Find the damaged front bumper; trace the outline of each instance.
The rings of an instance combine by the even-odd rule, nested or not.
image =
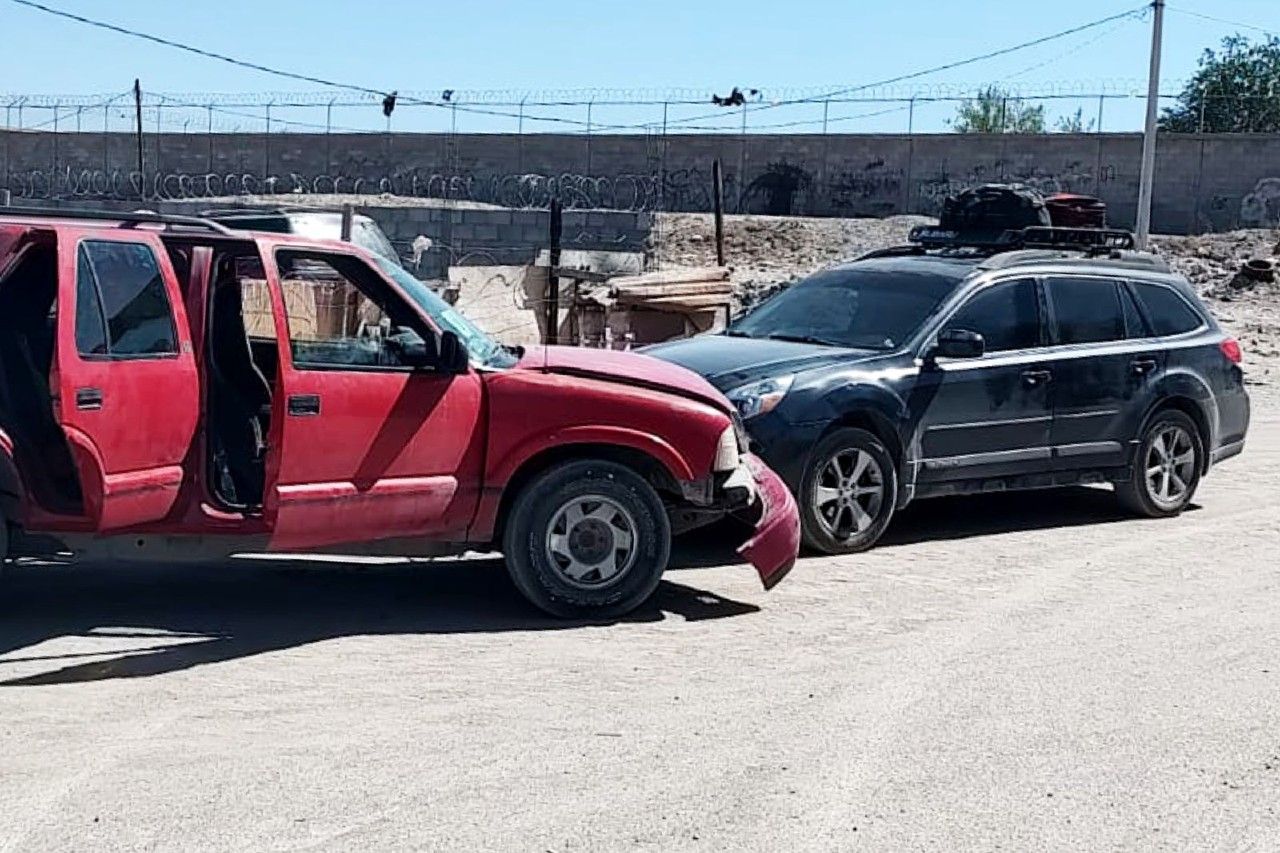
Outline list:
[[[738,548],[737,552],[756,569],[765,589],[772,589],[790,572],[798,556],[800,541],[800,522],[797,504],[790,491],[778,475],[754,455],[746,454],[743,458],[743,464],[749,474],[755,498],[745,511],[755,518],[736,513],[740,517],[750,520],[754,527],[754,535]]]

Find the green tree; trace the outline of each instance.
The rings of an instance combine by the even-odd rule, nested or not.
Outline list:
[[[1083,117],[1083,108],[1078,108],[1074,113],[1060,116],[1055,123],[1055,132],[1066,133],[1092,133],[1096,125],[1096,120],[1091,118],[1086,122]]]
[[[957,109],[957,114],[951,125],[957,133],[1045,133],[1044,107],[1031,105],[997,86],[992,85],[978,92],[974,98],[964,100]]]
[[[1237,35],[1223,39],[1221,50],[1206,49],[1200,59],[1198,69],[1180,94],[1176,105],[1165,110],[1160,122],[1161,129],[1174,132],[1280,132],[1280,37],[1272,36],[1256,43]]]

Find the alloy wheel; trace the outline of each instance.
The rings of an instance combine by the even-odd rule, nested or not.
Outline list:
[[[1168,509],[1178,506],[1187,495],[1194,479],[1196,460],[1195,446],[1192,437],[1182,426],[1168,425],[1161,429],[1150,443],[1146,454],[1144,478],[1149,496],[1154,503],[1163,509]]]
[[[553,514],[547,530],[545,548],[548,562],[564,581],[579,588],[590,589],[614,582],[630,569],[636,558],[636,523],[630,513],[617,502],[601,495],[584,495],[570,499]]]
[[[847,448],[834,454],[823,467],[814,486],[813,500],[817,517],[830,535],[840,540],[847,540],[870,528],[880,514],[885,497],[884,474],[872,454],[857,448]]]

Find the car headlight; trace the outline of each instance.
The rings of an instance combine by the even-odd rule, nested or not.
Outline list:
[[[715,457],[712,468],[713,472],[724,472],[736,470],[740,463],[740,451],[737,433],[734,426],[730,425],[721,434],[719,438]]]
[[[734,403],[743,419],[749,419],[769,412],[776,408],[786,395],[794,380],[794,375],[785,375],[759,381],[738,387],[727,393],[727,398]]]

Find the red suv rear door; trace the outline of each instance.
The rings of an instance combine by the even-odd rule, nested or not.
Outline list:
[[[193,439],[199,408],[198,378],[182,298],[166,253],[155,234],[139,230],[67,229],[58,234],[59,282],[56,356],[51,386],[56,397],[57,415],[75,459],[88,517],[100,532],[160,521],[171,511],[183,480],[183,462]]]
[[[264,509],[272,526],[272,548],[293,549],[412,536],[447,537],[464,532],[474,512],[480,484],[483,447],[482,382],[473,370],[457,376],[405,365],[387,339],[396,329],[409,328],[424,338],[434,338],[436,331],[424,315],[358,254],[266,245],[267,273],[272,292],[280,351],[278,381],[274,396]]]

